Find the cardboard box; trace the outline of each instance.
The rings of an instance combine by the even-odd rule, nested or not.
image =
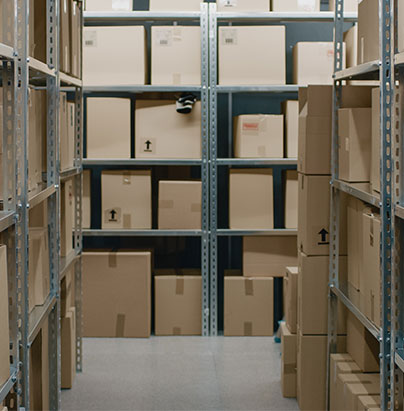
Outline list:
[[[298,311],[299,315],[298,322],[301,334],[306,335],[326,335],[328,331],[328,297],[329,293],[328,289],[329,279],[329,256],[308,256],[303,253],[299,253],[298,300]],[[338,334],[346,334],[346,319],[347,311],[341,302],[338,303]],[[346,277],[346,268],[347,262],[346,257],[340,257],[339,261],[340,273],[340,277]],[[344,280],[340,279],[341,283]]]
[[[159,184],[158,222],[159,229],[192,229],[196,230],[201,229],[202,213],[201,215],[202,203],[202,183],[199,181],[160,181]]]
[[[82,29],[81,22],[81,10],[78,5],[77,1],[70,1],[70,55],[71,67],[70,74],[75,77],[80,78],[81,76],[81,47],[82,49],[81,38]]]
[[[0,328],[2,331],[0,334],[0,387],[4,384],[10,376],[10,346],[9,323],[9,306],[8,283],[7,253],[7,249],[5,245],[1,245],[0,248]]]
[[[132,7],[133,0],[86,0],[85,5],[85,10],[88,11],[132,11],[133,5]]]
[[[330,411],[337,411],[336,402],[338,400],[336,392],[336,386],[338,378],[338,374],[341,370],[337,366],[340,364],[347,364],[351,365],[355,364],[357,366],[354,362],[352,358],[349,354],[343,353],[345,354],[331,354],[330,357]],[[347,372],[342,372],[345,374]]]
[[[159,276],[155,278],[155,335],[201,335],[202,329],[202,319],[201,315],[202,299],[202,280],[201,276]]]
[[[296,11],[309,12],[313,12],[320,11],[320,0],[271,0],[272,5],[271,10],[278,12],[292,12]]]
[[[6,0],[0,0],[0,20],[2,23],[2,28],[0,31],[0,42],[9,46],[12,47],[14,46],[14,3]],[[3,32],[3,21],[8,25],[8,29],[6,35]]]
[[[69,169],[74,167],[75,149],[75,104],[67,101],[67,93],[62,92],[64,93],[60,93],[60,169],[61,171]]]
[[[217,11],[222,12],[268,12],[270,9],[270,0],[217,0]]]
[[[376,60],[379,60],[380,56],[379,43],[379,0],[362,0],[358,6],[358,64],[362,64]]]
[[[29,387],[30,407],[33,410],[43,410],[43,403],[42,370],[42,332],[40,331],[32,343],[30,347],[29,358],[29,375],[30,383]]]
[[[119,86],[140,85],[144,85],[146,81],[146,36],[144,26],[96,27],[91,27],[84,27],[83,34],[83,82],[85,86],[103,86],[114,85]],[[106,64],[106,57],[110,61],[119,61],[119,64]],[[125,50],[124,54],[121,50]]]
[[[283,140],[284,130],[284,122],[283,115],[264,115],[242,115],[234,118],[234,156],[237,158],[284,158],[284,144]]]
[[[225,277],[224,282],[224,336],[272,336],[274,329],[274,282],[273,278],[256,278],[234,277]]]
[[[234,26],[230,27],[219,27],[219,68],[219,85],[272,85],[285,84],[286,80],[286,60],[285,37],[285,26]]]
[[[298,84],[303,86],[315,84],[333,84],[334,60],[334,46],[333,42],[298,42],[293,48],[293,60],[294,64],[293,69],[293,83]],[[345,68],[345,46],[343,52],[343,68]]]
[[[297,171],[293,170],[287,170],[285,174],[286,174],[285,188],[285,228],[290,229],[296,229],[298,225],[298,175]]]
[[[70,309],[75,307],[75,295],[74,291],[75,283],[75,266],[73,263],[67,270],[65,275],[61,282],[61,289],[60,293],[61,305],[60,314],[61,312],[61,317],[66,317]]]
[[[151,85],[201,85],[201,31],[199,27],[185,26],[152,26],[151,31],[152,40],[151,55]]]
[[[70,9],[69,4],[72,0],[60,0],[59,8],[60,12],[60,43],[60,70],[65,73],[70,73],[72,65],[71,64],[70,47],[71,49],[70,38],[70,29],[71,31],[70,22],[70,15],[69,17]]]
[[[381,409],[381,400],[380,395],[366,395],[362,396],[358,396],[357,401],[358,408],[356,408],[360,411],[376,411]]]
[[[358,4],[360,0],[344,0],[344,12],[357,12],[358,10]],[[329,10],[331,11],[335,11],[335,0],[329,0]]]
[[[129,98],[101,98],[87,98],[87,158],[94,159],[127,159],[131,157],[131,102]]]
[[[151,325],[151,252],[119,252],[115,253],[101,252],[83,253],[83,309],[84,337],[149,337]]]
[[[33,18],[34,24],[34,44],[35,42],[33,57],[42,62],[45,63],[47,62],[46,34],[47,32],[47,0],[35,0],[34,3],[35,9]],[[32,17],[29,21],[32,22]]]
[[[297,394],[297,338],[296,334],[292,334],[287,327],[285,323],[280,323],[281,333],[281,349],[282,357],[281,375],[282,393],[284,397],[289,398],[295,398]]]
[[[75,307],[69,309],[65,317],[61,317],[61,389],[70,389],[72,388],[76,372],[76,316]]]
[[[132,171],[103,171],[101,179],[102,189],[102,229],[151,229],[152,220],[151,209],[151,170],[134,170]]]
[[[370,182],[371,139],[371,118],[372,112],[371,108],[357,108],[353,109],[338,109],[339,155],[339,178],[348,182]]]
[[[358,397],[361,395],[375,395],[380,394],[380,375],[369,375],[360,382],[345,383],[344,388],[344,405],[346,410],[358,410],[359,404]]]
[[[355,362],[340,362],[336,364],[336,377],[337,381],[340,375],[344,375],[361,374],[362,372],[359,367]],[[338,405],[342,402],[344,402],[344,398],[340,398],[336,397],[335,389],[336,391],[336,385],[331,385],[330,391],[334,392],[333,396],[330,396],[331,410],[338,410],[342,408]],[[348,409],[349,408],[343,408]],[[345,389],[344,392],[345,394]]]
[[[169,0],[171,1],[163,0],[150,0],[150,4],[149,9],[151,11],[200,11],[201,0]]]
[[[201,103],[198,101],[194,106],[191,113],[187,114],[181,114],[176,111],[176,103],[169,100],[136,100],[135,123],[135,153],[136,158],[177,158],[201,159]],[[159,118],[162,121],[154,121]]]
[[[302,411],[306,411],[322,410],[326,409],[325,405],[326,399],[326,380],[327,358],[327,336],[304,336],[298,333],[297,366],[297,397],[299,406]],[[345,352],[346,344],[346,337],[338,337],[337,348],[338,352]]]
[[[298,291],[298,267],[286,267],[286,273],[284,278],[285,296],[286,307],[285,312],[285,324],[288,329],[291,333],[296,334],[297,330],[297,313]]]
[[[48,229],[48,205],[47,201],[43,201],[29,209],[29,228],[41,228]]]
[[[380,88],[374,88],[372,91],[372,97],[371,130],[371,164],[370,181],[372,190],[380,194],[381,188],[381,148],[380,125]]]
[[[273,169],[231,169],[229,173],[229,228],[234,229],[270,229],[274,228],[274,210],[273,173]]]
[[[397,48],[399,53],[404,51],[404,5],[403,3],[398,1],[397,4],[397,18],[398,22],[397,27],[398,30],[397,35]]]
[[[73,217],[74,207],[74,189],[73,180],[69,179],[62,183],[61,196],[61,222],[60,245],[60,253],[62,257],[66,257],[73,249],[73,231],[75,226]]]
[[[352,357],[355,362],[356,362],[363,372],[379,372],[379,352],[380,346],[377,340],[359,321],[353,314],[348,313],[347,320],[347,351]]]
[[[83,186],[82,209],[82,228],[91,228],[91,170],[83,170]]]
[[[349,30],[344,33],[344,42],[346,46],[346,67],[348,68],[357,66],[357,54],[358,42],[357,44],[358,36],[358,26],[356,22]]]
[[[298,201],[299,205],[298,220],[298,249],[307,255],[329,255],[329,244],[330,202],[330,176],[309,176],[299,173],[299,192]],[[340,219],[340,255],[346,255],[347,249],[346,245],[347,229],[346,224],[347,220],[346,207],[347,196],[342,193],[341,196]]]
[[[258,237],[249,237],[243,237],[243,275],[247,277],[283,277],[285,274],[286,267],[297,265],[297,249],[296,236],[280,236]]]
[[[285,152],[285,158],[298,158],[298,136],[299,132],[298,128],[299,118],[299,102],[294,100],[289,100],[282,103],[282,111],[284,115],[285,123],[284,122],[285,136],[284,142]]]

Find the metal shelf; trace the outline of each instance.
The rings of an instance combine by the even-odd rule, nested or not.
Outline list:
[[[287,166],[285,165],[297,166],[297,159],[291,158],[279,158],[281,159],[263,158],[250,159],[240,158],[233,158],[229,159],[225,158],[221,158],[217,159],[217,166],[253,166],[251,167],[259,166]]]
[[[217,236],[229,237],[252,236],[297,236],[297,229],[245,229],[241,230],[235,229],[217,229]]]
[[[55,296],[49,295],[45,302],[43,306],[35,306],[29,316],[29,331],[28,340],[30,345],[33,342],[39,331],[41,327],[43,322],[48,316],[51,311],[55,305],[57,300]]]
[[[75,167],[73,168],[67,169],[60,172],[60,178],[62,181],[70,178],[81,173],[82,171],[82,167]]]
[[[201,86],[197,85],[182,86],[166,85],[123,85],[115,86],[117,85],[101,86],[88,86],[84,85],[83,89],[85,94],[106,93],[126,93],[130,94],[151,93],[175,93],[190,92],[201,93]]]
[[[88,11],[83,13],[84,19],[84,23],[118,23],[122,24],[126,22],[138,22],[171,21],[192,21],[200,19],[201,15],[200,11],[190,12],[160,12],[138,11],[133,11],[123,12],[119,11],[113,12],[92,12]]]
[[[380,208],[381,204],[380,203],[380,197],[375,196],[375,195],[370,193],[369,187],[370,187],[368,183],[347,183],[340,180],[334,180],[333,187],[365,202],[375,207]]]
[[[29,207],[32,208],[39,204],[48,198],[56,192],[56,187],[55,185],[51,185],[38,193],[29,196]]]
[[[298,93],[299,85],[286,84],[284,85],[217,85],[216,88],[217,93],[271,93],[275,94],[290,93]]]
[[[144,230],[134,230],[128,229],[126,230],[122,229],[112,230],[96,229],[83,229],[83,235],[91,237],[91,236],[110,237],[197,237],[202,236],[202,230],[160,230],[156,229]]]
[[[247,22],[320,22],[322,23],[334,21],[334,12],[329,12],[325,11],[323,12],[265,12],[247,13],[219,12],[216,13],[217,20],[220,21]],[[357,21],[357,13],[346,12],[348,13],[344,13],[344,20],[348,22],[353,22]]]
[[[363,64],[353,67],[341,70],[336,72],[334,76],[335,80],[351,80],[355,79],[362,80],[373,80],[379,78],[379,72],[381,64],[379,60],[374,61]]]
[[[395,361],[396,365],[400,368],[401,372],[404,372],[404,350],[400,350],[395,353]]]
[[[2,43],[0,43],[0,59],[10,59],[8,60],[14,59],[14,49],[11,47]]]
[[[56,72],[54,68],[50,68],[47,64],[40,61],[32,57],[29,57],[28,66],[30,70],[30,78],[35,79],[42,79],[47,76],[54,77],[56,77]]]
[[[18,374],[17,370],[13,369],[12,368],[11,373],[11,374],[7,381],[0,387],[0,403],[2,403],[15,384],[17,380],[17,376]]]
[[[68,86],[81,87],[84,85],[83,84],[82,80],[79,79],[62,72],[59,73],[59,77],[61,84],[61,86]]]
[[[61,257],[60,259],[59,272],[60,281],[64,278],[68,269],[74,261],[76,261],[79,256],[79,254],[74,250],[73,250],[65,257]]]
[[[199,166],[202,164],[202,160],[198,159],[83,159],[83,165],[86,166],[164,166],[168,165],[187,166]]]
[[[0,211],[0,232],[4,231],[13,225],[14,225],[15,221],[15,217],[16,215],[14,212]]]

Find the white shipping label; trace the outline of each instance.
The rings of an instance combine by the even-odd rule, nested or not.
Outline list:
[[[315,11],[316,0],[298,0],[298,7],[299,11]]]
[[[222,39],[222,45],[227,45],[231,46],[233,45],[237,45],[238,42],[237,31],[236,29],[228,29],[230,30],[226,30],[222,31],[222,36],[221,41]]]
[[[132,9],[132,0],[112,0],[112,10],[117,11],[131,11]]]
[[[173,42],[173,30],[171,29],[157,29],[155,33],[156,37],[155,41],[158,46],[167,47],[171,47]]]
[[[238,3],[238,0],[220,0],[220,5],[223,7],[237,7]]]
[[[87,47],[97,47],[97,31],[84,31],[84,46]]]

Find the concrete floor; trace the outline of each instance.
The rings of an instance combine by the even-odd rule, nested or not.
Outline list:
[[[116,339],[84,339],[84,372],[76,377],[73,389],[62,392],[62,410],[106,410],[110,411],[133,410],[173,410],[201,411],[208,410],[298,410],[297,401],[282,398],[280,382],[280,344],[275,344],[273,338],[246,338],[160,337],[153,337],[148,340]]]

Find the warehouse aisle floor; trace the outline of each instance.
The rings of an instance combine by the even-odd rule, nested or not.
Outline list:
[[[114,410],[202,410],[299,410],[296,401],[282,398],[280,382],[280,344],[275,344],[273,338],[249,338],[153,337],[148,340],[118,339],[84,339],[84,373],[77,376],[72,390],[62,391],[62,410]]]

